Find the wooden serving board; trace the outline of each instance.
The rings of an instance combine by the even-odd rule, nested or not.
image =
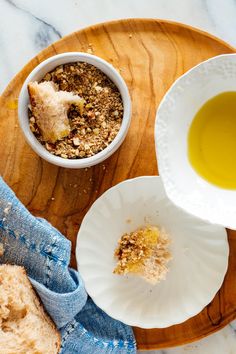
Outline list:
[[[154,143],[154,124],[156,109],[166,91],[179,76],[198,63],[213,56],[225,53],[232,53],[236,50],[220,40],[198,30],[175,23],[159,20],[132,19],[101,24],[73,33],[48,47],[31,60],[11,82],[0,99],[0,172],[19,198],[33,214],[47,219],[73,242],[71,266],[76,266],[75,251],[76,236],[82,219],[95,199],[112,186],[126,179],[142,175],[154,175],[158,174]],[[132,123],[126,140],[117,152],[103,163],[92,168],[80,170],[71,170],[56,167],[44,161],[36,155],[26,143],[18,125],[17,116],[17,99],[22,85],[26,77],[38,63],[55,54],[68,51],[88,51],[88,49],[113,64],[121,73],[128,85],[132,99]],[[134,330],[139,349],[150,349],[168,347],[184,344],[201,338],[220,329],[236,317],[236,232],[228,231],[230,249],[229,268],[223,286],[214,299],[200,314],[181,324],[164,329],[146,330],[134,327]]]

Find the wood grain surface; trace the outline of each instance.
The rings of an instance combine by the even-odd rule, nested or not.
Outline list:
[[[8,86],[0,99],[0,173],[26,207],[35,215],[44,217],[72,241],[72,266],[76,267],[75,252],[76,236],[83,217],[95,199],[112,186],[125,179],[143,175],[156,175],[158,172],[154,146],[154,124],[156,108],[163,96],[174,80],[199,62],[216,55],[234,52],[234,48],[207,34],[179,24],[156,20],[133,19],[112,22],[93,26],[72,34],[51,45],[40,53],[24,67]],[[24,80],[31,71],[38,63],[55,54],[70,51],[86,51],[92,46],[95,54],[110,62],[118,69],[128,85],[132,99],[132,123],[126,140],[117,152],[103,163],[92,168],[80,170],[71,170],[56,167],[44,161],[35,154],[27,144],[19,128],[17,118],[17,99]],[[200,314],[182,324],[163,329],[146,330],[137,328],[134,329],[139,349],[150,349],[174,346],[197,340],[221,328],[236,317],[236,232],[229,231],[230,254],[228,271],[223,286],[214,299]]]

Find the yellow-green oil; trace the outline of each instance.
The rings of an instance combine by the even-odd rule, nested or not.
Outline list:
[[[236,189],[236,92],[231,91],[222,93],[208,100],[200,109],[195,116],[191,124],[188,135],[188,155],[190,163],[196,172],[209,182],[222,188],[229,189]]]

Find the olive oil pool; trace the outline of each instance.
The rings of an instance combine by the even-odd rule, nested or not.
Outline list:
[[[204,179],[213,184],[225,189],[236,189],[236,91],[230,91],[221,93],[207,101],[200,109],[195,116],[191,124],[188,135],[188,155],[190,163],[197,173],[203,177]]]

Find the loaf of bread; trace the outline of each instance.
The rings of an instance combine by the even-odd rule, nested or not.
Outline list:
[[[70,105],[74,104],[80,107],[80,110],[82,110],[84,101],[81,97],[70,92],[64,91],[59,91],[58,87],[55,83],[46,81],[41,83],[35,82],[30,82],[28,85],[28,89],[31,107],[32,114],[35,119],[38,126],[43,137],[44,141],[53,143],[69,135],[70,131],[70,127],[69,120],[67,114]]]
[[[0,354],[55,354],[59,352],[60,348],[60,336],[54,324],[44,310],[28,279],[25,271],[23,267],[10,265],[0,265]]]

